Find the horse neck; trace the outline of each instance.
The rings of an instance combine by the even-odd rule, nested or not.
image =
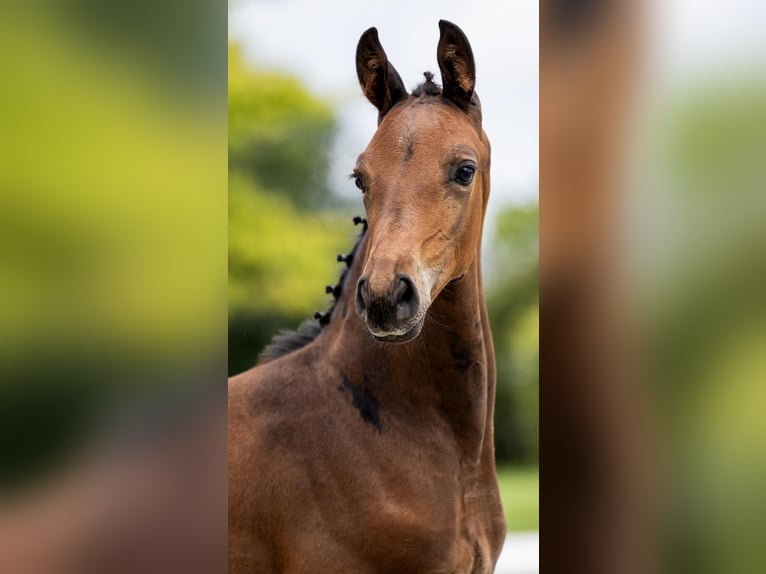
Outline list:
[[[364,386],[379,399],[382,409],[387,405],[409,412],[415,410],[421,417],[427,414],[447,421],[465,458],[475,463],[480,459],[489,460],[494,456],[493,427],[495,374],[494,353],[482,288],[479,245],[474,261],[465,275],[445,287],[432,304],[421,334],[413,341],[402,344],[382,343],[374,340],[354,311],[355,286],[361,273],[366,245],[361,244],[346,281],[334,315],[324,336],[331,362],[346,376]]]

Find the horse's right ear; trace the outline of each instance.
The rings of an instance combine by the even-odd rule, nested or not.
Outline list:
[[[454,24],[445,20],[439,20],[440,38],[437,49],[437,59],[441,71],[443,84],[443,96],[465,111],[469,111],[473,102],[475,79],[475,65],[472,50],[467,38],[461,29]]]
[[[363,33],[358,44],[356,54],[356,69],[360,85],[365,96],[379,110],[378,123],[382,120],[383,116],[402,98],[406,96],[407,92],[398,73],[390,63],[379,41],[377,29],[373,27]]]

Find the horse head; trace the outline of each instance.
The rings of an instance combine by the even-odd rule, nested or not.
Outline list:
[[[362,193],[369,226],[362,271],[356,286],[355,310],[376,340],[405,343],[420,335],[430,305],[449,283],[461,280],[479,256],[483,219],[489,194],[490,145],[481,125],[481,106],[475,91],[475,66],[471,47],[464,33],[456,25],[441,20],[437,55],[442,81],[441,87],[435,84],[430,73],[426,72],[426,81],[409,94],[381,46],[376,28],[370,28],[361,36],[356,53],[357,74],[363,93],[378,110],[378,127],[367,147],[358,159],[352,175]]]

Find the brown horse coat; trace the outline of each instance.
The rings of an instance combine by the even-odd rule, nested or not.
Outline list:
[[[410,95],[380,46],[375,28],[362,35],[357,52],[357,69],[364,94],[379,110],[379,128],[354,170],[357,186],[362,190],[369,224],[349,258],[331,313],[320,318],[321,332],[307,345],[265,362],[229,381],[229,571],[235,573],[492,573],[504,539],[505,527],[495,473],[493,430],[495,371],[493,346],[482,290],[480,260],[482,222],[489,194],[489,143],[481,127],[480,105],[474,91],[474,64],[470,46],[459,28],[442,20],[438,56],[444,87],[440,88],[428,80]]]

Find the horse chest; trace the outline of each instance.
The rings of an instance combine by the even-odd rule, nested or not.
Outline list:
[[[335,556],[338,563],[353,564],[353,571],[375,573],[462,574],[491,572],[490,551],[480,528],[475,528],[477,520],[467,520],[460,514],[460,500],[443,500],[439,506],[413,498],[408,500],[399,493],[381,492],[371,500],[360,502],[354,515],[337,513],[328,521],[322,521],[322,542],[313,548],[321,548],[321,554]],[[324,558],[317,557],[317,562],[324,562]]]
[[[373,561],[376,572],[406,572],[452,574],[485,574],[492,571],[491,549],[479,516],[466,516],[461,500],[452,502],[444,501],[440,509],[432,507],[418,511],[416,507],[399,508],[389,519],[371,525],[370,533],[378,533],[378,539],[384,541],[376,550]]]
[[[327,501],[319,510],[322,516],[321,528],[332,541],[331,545],[352,549],[350,559],[368,565],[371,572],[462,574],[491,572],[493,560],[485,522],[490,519],[466,501],[466,488],[460,479],[459,469],[436,465],[427,457],[418,457],[414,451],[406,448],[402,460],[411,457],[409,465],[394,463],[375,465],[372,461],[362,459],[357,467],[348,469],[341,479],[317,484],[314,499]]]
[[[390,401],[382,400],[380,409],[363,409],[353,403],[355,397],[345,385],[340,390],[331,450],[312,457],[315,500],[322,501],[323,528],[344,546],[356,549],[361,561],[373,565],[373,572],[391,572],[478,573],[491,572],[495,552],[489,540],[487,524],[493,518],[482,505],[473,504],[475,492],[485,490],[472,473],[465,471],[464,450],[451,423],[443,418],[441,411],[415,413],[388,408]]]

